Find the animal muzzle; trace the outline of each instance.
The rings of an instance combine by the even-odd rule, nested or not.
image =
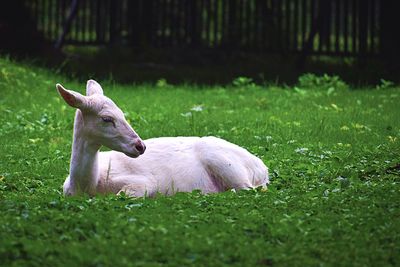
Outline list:
[[[146,149],[146,147],[143,141],[139,139],[137,139],[134,144],[135,149],[139,152],[140,155],[144,153]]]

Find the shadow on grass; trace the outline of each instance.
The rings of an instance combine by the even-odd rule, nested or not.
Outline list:
[[[89,78],[104,80],[111,80],[121,83],[156,83],[160,78],[171,84],[193,83],[201,85],[222,85],[231,84],[236,77],[249,77],[259,84],[284,84],[291,85],[297,82],[299,76],[306,73],[337,75],[350,84],[357,86],[373,85],[379,83],[380,79],[390,80],[398,83],[400,79],[399,71],[394,71],[386,67],[384,63],[376,58],[364,59],[362,64],[354,58],[342,57],[315,56],[308,58],[306,64],[301,68],[296,67],[297,56],[292,54],[256,54],[244,51],[204,50],[186,48],[182,49],[140,49],[121,47],[86,46],[82,47],[72,46],[66,46],[63,51],[64,56],[55,58],[51,56],[33,60],[33,62],[52,68],[64,75],[83,81]]]

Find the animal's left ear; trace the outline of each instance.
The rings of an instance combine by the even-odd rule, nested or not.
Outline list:
[[[98,94],[103,95],[103,90],[99,83],[98,83],[94,80],[88,80],[87,82],[86,91],[86,95],[89,96],[94,94]]]

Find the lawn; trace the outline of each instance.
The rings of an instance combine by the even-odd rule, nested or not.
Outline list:
[[[261,158],[270,169],[272,182],[266,192],[258,190],[202,195],[197,192],[137,199],[111,195],[106,196],[65,198],[62,194],[62,184],[68,173],[74,109],[65,105],[56,92],[55,85],[59,81],[68,88],[84,92],[84,83],[69,79],[56,72],[18,63],[2,58],[0,64],[0,266],[185,266],[189,265],[206,266],[400,266],[400,89],[386,82],[375,88],[349,88],[335,77],[304,76],[296,87],[269,85],[260,86],[243,77],[236,79],[231,86],[220,86],[170,85],[163,79],[154,84],[121,85],[112,81],[101,81],[106,94],[124,110],[129,121],[143,139],[161,136],[215,135],[244,147]]]

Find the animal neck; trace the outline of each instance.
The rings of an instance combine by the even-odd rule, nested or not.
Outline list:
[[[74,192],[87,193],[91,195],[95,194],[99,178],[98,156],[100,145],[94,143],[86,138],[83,130],[85,126],[82,114],[80,110],[77,110],[75,115],[73,139],[71,160],[70,163],[70,184]]]

